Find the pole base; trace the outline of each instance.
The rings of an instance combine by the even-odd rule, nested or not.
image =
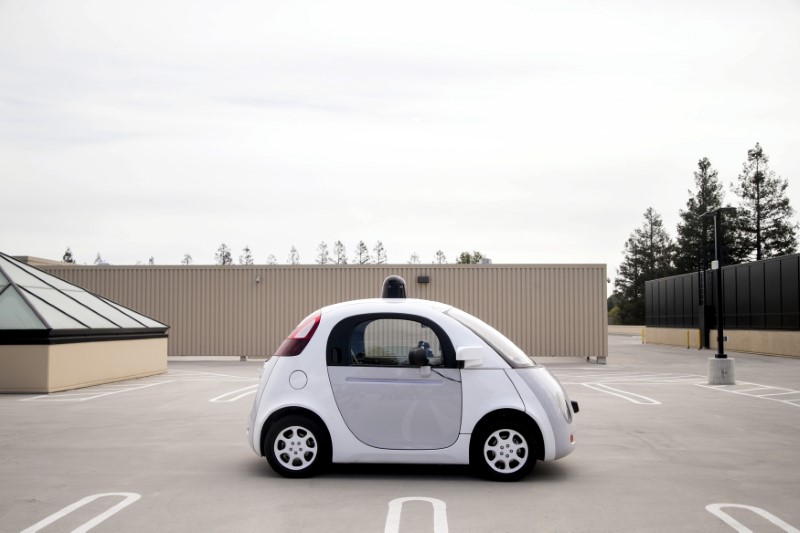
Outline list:
[[[708,358],[708,385],[735,385],[735,360],[732,358]]]

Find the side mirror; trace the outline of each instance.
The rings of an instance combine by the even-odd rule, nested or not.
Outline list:
[[[484,355],[484,348],[479,346],[463,346],[456,349],[456,361],[464,361],[464,368],[473,368],[482,366]]]

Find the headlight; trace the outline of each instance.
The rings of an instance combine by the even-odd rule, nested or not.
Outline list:
[[[555,401],[562,414],[567,422],[570,423],[572,420],[572,412],[569,405],[569,402],[566,396],[566,393],[559,382],[559,390],[555,394]]]

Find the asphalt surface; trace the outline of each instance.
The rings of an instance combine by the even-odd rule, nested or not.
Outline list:
[[[746,531],[798,531],[800,518],[800,360],[735,353],[737,385],[707,387],[707,360],[714,352],[639,344],[638,337],[610,336],[608,364],[554,362],[548,365],[580,405],[578,445],[574,454],[553,463],[538,463],[530,476],[518,483],[493,483],[474,477],[467,467],[396,466],[388,465],[335,466],[329,473],[309,480],[286,480],[274,474],[264,459],[254,455],[246,443],[245,427],[261,362],[171,361],[166,375],[49,395],[0,395],[0,532],[89,530],[100,532],[176,531],[462,532],[539,531]]]

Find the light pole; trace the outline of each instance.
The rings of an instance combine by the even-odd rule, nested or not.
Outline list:
[[[716,270],[716,312],[717,334],[717,353],[713,359],[709,359],[709,369],[708,376],[709,384],[717,385],[722,384],[735,384],[734,371],[734,360],[728,358],[724,351],[724,320],[722,274],[723,261],[722,256],[722,213],[735,214],[736,208],[726,207],[704,213],[702,218],[713,218],[714,222],[715,250],[715,260],[712,264],[712,270]]]

